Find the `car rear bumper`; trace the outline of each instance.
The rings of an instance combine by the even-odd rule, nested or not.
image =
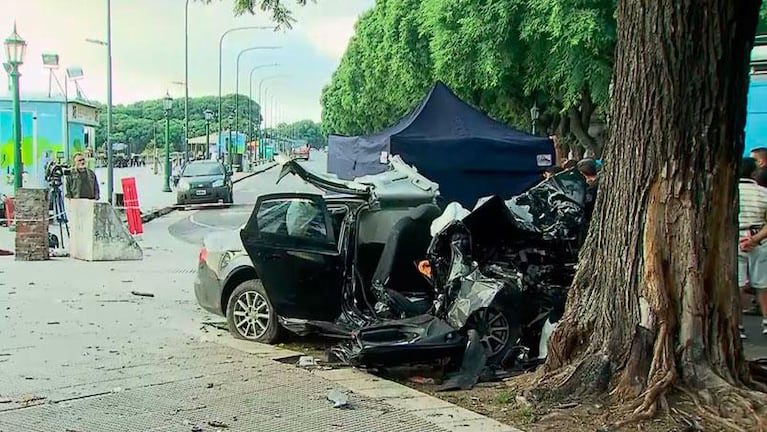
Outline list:
[[[221,302],[223,286],[223,282],[219,280],[215,272],[212,271],[208,265],[203,263],[199,265],[194,284],[195,296],[199,305],[207,311],[220,316],[225,316]]]
[[[185,191],[181,191],[177,192],[177,201],[180,203],[215,203],[219,201],[224,201],[228,200],[231,193],[231,191],[228,187],[224,186],[223,187],[192,189]],[[197,191],[204,191],[204,194],[200,195]]]

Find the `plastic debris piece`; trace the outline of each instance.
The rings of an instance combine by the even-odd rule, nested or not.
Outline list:
[[[300,367],[315,367],[319,366],[318,361],[315,357],[311,356],[301,356],[297,364]]]
[[[340,390],[338,389],[333,389],[328,392],[327,397],[328,400],[334,403],[333,408],[342,408],[348,406],[348,395]]]

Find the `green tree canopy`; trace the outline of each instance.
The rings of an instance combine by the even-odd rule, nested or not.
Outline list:
[[[360,18],[346,52],[322,95],[323,125],[325,133],[356,134],[373,132],[391,124],[414,107],[435,79],[445,82],[462,98],[496,118],[523,130],[530,127],[530,108],[536,103],[543,111],[537,130],[569,136],[581,147],[598,153],[601,145],[588,132],[594,114],[600,115],[606,111],[616,32],[614,13],[616,0],[542,0],[535,2],[524,0],[381,0]]]

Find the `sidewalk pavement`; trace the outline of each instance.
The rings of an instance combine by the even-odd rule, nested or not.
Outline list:
[[[146,254],[144,261],[90,263],[60,258],[45,262],[14,262],[12,257],[0,258],[0,296],[4,309],[0,315],[0,422],[1,431],[124,430],[149,431],[213,431],[228,426],[227,431],[510,431],[514,429],[421,393],[350,369],[321,370],[313,372],[274,359],[290,357],[298,354],[267,345],[236,340],[200,324],[212,317],[197,306],[193,292],[197,248],[172,238],[167,228],[184,216],[174,213],[148,226],[141,242]],[[335,408],[327,399],[328,391],[335,388],[349,396],[349,408]]]

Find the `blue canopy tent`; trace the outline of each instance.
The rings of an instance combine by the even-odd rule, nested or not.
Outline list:
[[[399,155],[403,160],[440,185],[440,193],[447,201],[456,201],[471,209],[479,197],[497,194],[508,196],[521,192],[539,180],[543,171],[552,165],[555,159],[554,145],[549,138],[531,135],[511,128],[489,117],[460,99],[444,83],[436,82],[417,108],[394,125],[371,135],[354,137],[330,135],[328,141],[328,172],[346,180],[385,171],[387,155]]]

